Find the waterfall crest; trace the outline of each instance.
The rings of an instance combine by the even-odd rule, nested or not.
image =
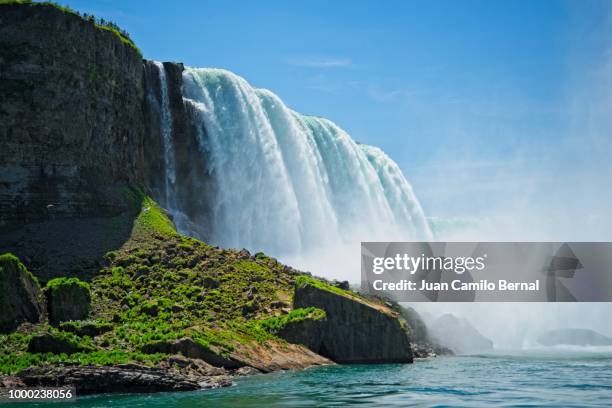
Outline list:
[[[408,182],[397,165],[378,148],[357,143],[343,130],[327,119],[300,114],[290,109],[271,91],[251,87],[243,78],[225,70],[204,68],[185,68],[182,74],[182,95],[197,142],[197,162],[191,165],[204,170],[196,183],[191,176],[188,186],[182,185],[185,181],[175,174],[167,174],[165,179],[179,190],[189,190],[192,200],[207,203],[205,240],[226,247],[245,247],[253,251],[263,250],[275,256],[304,253],[329,245],[367,240],[430,239],[431,233],[421,207]],[[174,172],[171,143],[164,145],[166,172]],[[201,230],[187,228],[190,223],[182,222],[180,226],[184,233],[200,236]],[[181,219],[186,218],[180,204],[168,209]],[[162,116],[161,127],[166,122]]]

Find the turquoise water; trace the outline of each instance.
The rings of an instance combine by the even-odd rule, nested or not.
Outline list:
[[[96,407],[255,407],[366,406],[370,407],[421,406],[584,406],[612,407],[612,354],[543,354],[539,352],[510,355],[468,356],[446,357],[417,362],[411,365],[364,365],[319,367],[299,372],[286,372],[242,378],[235,386],[222,389],[195,392],[146,395],[97,396],[80,398],[78,402],[69,406]]]

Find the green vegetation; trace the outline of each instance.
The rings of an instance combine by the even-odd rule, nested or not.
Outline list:
[[[79,336],[73,333],[62,331],[51,327],[45,332],[41,333],[37,336],[31,336],[29,340],[29,345],[31,345],[33,340],[37,338],[44,337],[51,339],[59,343],[63,343],[69,348],[77,350],[92,351],[96,348],[93,344],[89,336]]]
[[[59,329],[65,332],[73,333],[79,336],[86,336],[93,337],[113,329],[113,325],[107,322],[93,321],[69,321],[60,323]]]
[[[311,320],[315,321],[324,319],[326,315],[325,311],[314,307],[310,307],[308,308],[301,308],[292,310],[291,312],[285,315],[272,317],[259,322],[259,324],[263,329],[272,334],[276,334],[285,327],[290,324],[297,323],[306,320]]]
[[[339,288],[323,281],[306,275],[302,275],[296,278],[296,287],[303,288],[310,285],[319,289],[324,290],[338,294],[347,297],[352,297],[350,298],[358,297],[356,293]]]
[[[175,236],[177,233],[171,221],[165,214],[164,210],[148,196],[145,196],[142,200],[142,209],[136,220],[136,226],[167,236]]]
[[[133,48],[142,58],[142,54],[140,50],[131,39],[128,33],[118,27],[115,23],[101,19],[96,19],[94,16],[86,14],[82,14],[75,10],[67,6],[63,6],[57,3],[48,1],[41,2],[37,2],[30,0],[0,0],[0,6],[5,5],[26,5],[40,7],[52,7],[64,13],[77,16],[91,23],[98,29],[111,32],[119,38],[121,42]]]
[[[46,322],[18,328],[16,332],[0,337],[0,372],[13,373],[27,366],[62,363],[69,364],[113,364],[134,361],[154,364],[168,357],[157,352],[154,346],[188,337],[205,349],[226,357],[256,344],[266,347],[270,342],[285,343],[275,335],[286,325],[308,319],[318,320],[325,317],[324,311],[313,308],[291,310],[291,301],[295,284],[311,284],[349,296],[347,292],[311,277],[296,275],[294,271],[262,253],[252,256],[245,251],[226,250],[211,246],[195,239],[179,235],[164,211],[150,198],[138,190],[126,189],[125,196],[139,211],[135,218],[129,239],[121,247],[107,253],[96,276],[88,284],[73,278],[55,278],[46,285],[48,294],[62,287],[75,285],[80,288],[88,287],[91,295],[91,305],[87,320],[61,322],[53,328]],[[72,346],[92,351],[77,351],[72,354],[28,353],[28,345],[33,337],[47,334],[69,342]]]
[[[68,355],[64,353],[60,354],[46,353],[20,353],[0,354],[0,373],[5,375],[14,373],[29,367],[49,364],[109,366],[117,364],[123,364],[133,362],[137,362],[152,366],[168,357],[162,354],[146,354],[138,352],[127,352],[120,350],[101,350],[92,352],[81,352]]]
[[[81,281],[77,278],[73,278],[59,277],[61,278],[56,278],[49,281],[46,286],[46,290],[53,292],[57,292],[62,290],[66,288],[77,288],[85,291],[90,292],[90,285],[86,282]]]

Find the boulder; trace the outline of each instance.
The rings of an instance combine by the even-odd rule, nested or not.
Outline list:
[[[75,320],[83,320],[89,315],[91,298],[89,284],[76,278],[55,278],[48,282],[45,290],[47,297],[47,307],[50,323],[56,325],[61,322]]]
[[[398,313],[379,303],[306,276],[302,275],[296,279],[294,299],[294,308],[316,307],[326,312],[326,318],[316,322],[304,323],[301,331],[294,330],[291,334],[293,341],[307,345],[311,350],[338,363],[411,363],[413,359],[409,335],[406,330],[406,323]]]
[[[14,330],[17,326],[23,322],[30,322],[35,323],[39,322],[44,306],[42,299],[42,293],[38,281],[15,256],[9,253],[6,253],[0,256],[0,311],[0,332],[8,332]]]

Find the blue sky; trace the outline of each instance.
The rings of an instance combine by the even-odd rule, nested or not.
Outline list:
[[[602,173],[609,171],[609,139],[610,75],[611,2],[601,1],[473,1],[176,1],[149,1],[67,0],[69,6],[114,21],[129,32],[148,59],[180,61],[190,66],[221,67],[236,72],[255,86],[271,89],[296,111],[328,117],[350,133],[357,140],[382,147],[404,169],[429,215],[451,216],[500,212],[510,202],[515,206],[518,194],[545,207],[551,198],[564,200],[567,182],[580,184],[571,194],[589,198],[585,208],[583,199],[577,212],[595,216],[610,206],[602,204]]]

